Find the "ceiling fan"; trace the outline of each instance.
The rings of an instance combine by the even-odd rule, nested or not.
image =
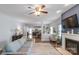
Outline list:
[[[48,13],[45,9],[46,6],[44,5],[36,5],[34,8],[30,7],[27,8],[32,9],[32,12],[28,13],[30,14],[28,15],[33,14],[37,16],[40,16],[42,14],[48,14]]]

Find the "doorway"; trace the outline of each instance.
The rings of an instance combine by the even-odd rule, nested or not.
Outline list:
[[[40,29],[36,29],[34,30],[32,35],[35,41],[35,43],[41,42],[41,30]]]

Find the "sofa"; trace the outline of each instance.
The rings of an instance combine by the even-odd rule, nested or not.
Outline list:
[[[28,47],[28,43],[27,40],[25,36],[24,36],[20,39],[16,40],[12,42],[7,43],[5,47],[5,51],[1,54],[6,55],[26,55],[27,54],[31,44],[30,43]]]

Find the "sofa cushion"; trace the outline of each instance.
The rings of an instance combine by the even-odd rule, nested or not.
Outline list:
[[[21,46],[25,43],[21,41],[23,40],[22,39],[19,39],[18,41]]]
[[[21,45],[18,41],[17,39],[16,41],[12,42],[8,44],[7,43],[6,50],[8,52],[15,52],[21,48]]]
[[[21,45],[23,45],[26,41],[26,40],[23,36],[22,38],[18,40]]]

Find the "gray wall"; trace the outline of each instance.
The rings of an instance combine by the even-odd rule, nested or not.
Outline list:
[[[79,4],[75,6],[70,9],[69,10],[62,14],[62,20],[64,20],[66,18],[75,14],[77,14],[78,22],[79,24]],[[76,33],[77,34],[79,32],[79,28],[73,28],[75,34]],[[63,27],[63,32],[71,31],[71,29],[64,29]]]

